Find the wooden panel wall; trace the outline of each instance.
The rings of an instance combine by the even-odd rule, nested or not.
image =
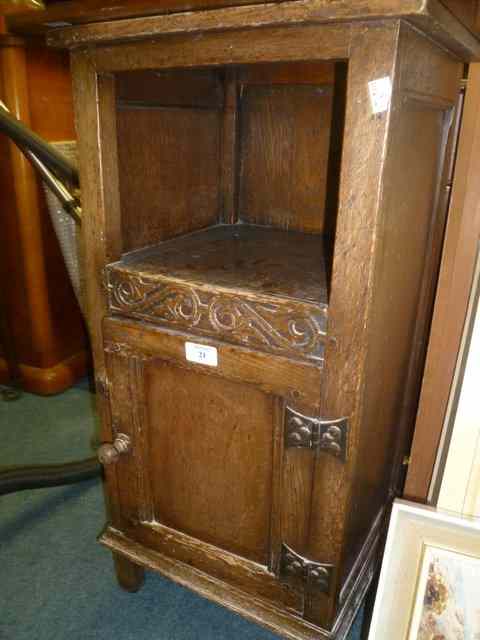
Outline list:
[[[214,224],[219,217],[220,193],[220,169],[219,165],[222,97],[218,77],[212,73],[175,74],[149,72],[137,74],[120,74],[117,83],[118,106],[117,119],[123,251],[135,249]]]
[[[244,88],[242,103],[241,124],[241,153],[239,215],[244,221],[287,229],[321,233],[324,227],[325,200],[332,98],[332,87],[286,86],[259,85]]]
[[[128,251],[222,221],[233,223],[239,220],[250,223],[321,234],[325,227],[325,210],[335,72],[335,63],[299,63],[242,67],[225,71],[125,72],[116,76],[119,162],[122,220],[123,250]]]
[[[283,65],[245,69],[240,78],[239,200],[238,217],[247,222],[287,229],[320,233],[324,230],[324,220],[333,95],[334,65],[326,63],[315,64]]]

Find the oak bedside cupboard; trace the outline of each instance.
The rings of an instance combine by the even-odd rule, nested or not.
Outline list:
[[[102,13],[50,19],[49,44],[71,48],[84,218],[83,232],[89,315],[104,443],[98,452],[104,464],[110,521],[99,540],[113,551],[119,584],[133,591],[141,585],[143,567],[152,568],[288,638],[344,638],[376,569],[385,517],[398,485],[414,421],[443,236],[452,163],[452,133],[463,62],[479,56],[480,44],[472,33],[438,0],[297,0],[266,4],[210,0],[137,4]]]

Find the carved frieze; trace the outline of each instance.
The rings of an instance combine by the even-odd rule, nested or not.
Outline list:
[[[326,307],[308,302],[280,299],[255,298],[236,292],[220,291],[169,280],[149,279],[139,275],[113,269],[107,269],[107,281],[109,308],[113,312],[159,324],[211,336],[217,339],[271,352],[319,361],[323,358],[326,329]]]

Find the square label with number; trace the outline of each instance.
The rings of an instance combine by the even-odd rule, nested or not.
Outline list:
[[[392,92],[392,86],[390,78],[389,76],[377,79],[368,83],[372,112],[376,114],[384,112],[389,108]]]
[[[198,363],[209,366],[218,366],[218,353],[215,347],[199,344],[189,342],[185,342],[185,349],[186,359],[189,361]]]

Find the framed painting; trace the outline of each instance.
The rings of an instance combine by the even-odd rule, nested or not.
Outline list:
[[[480,519],[468,518],[401,500],[396,500],[393,508],[370,630],[369,640],[480,640]]]

